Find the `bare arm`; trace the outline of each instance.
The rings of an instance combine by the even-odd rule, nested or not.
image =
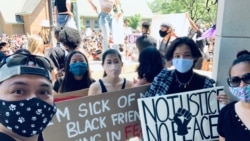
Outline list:
[[[192,28],[196,33],[199,29],[192,19],[189,17],[188,13],[186,13],[186,16]]]
[[[99,82],[98,84],[98,80],[97,82],[92,83],[89,88],[88,92],[88,96],[90,96],[94,95],[101,94]]]
[[[55,21],[57,21],[58,16],[58,12],[56,4],[54,7],[54,11]]]
[[[225,141],[225,138],[221,136],[219,136],[219,141]]]
[[[73,16],[73,13],[71,11],[71,1],[70,0],[66,0],[66,4],[67,12],[70,16]]]
[[[95,10],[98,15],[98,13],[97,6],[94,4],[92,0],[88,0],[93,9]]]
[[[115,0],[114,6],[115,5],[117,11],[116,14],[116,18],[120,18],[121,17],[123,12],[121,6],[119,2],[119,0]]]

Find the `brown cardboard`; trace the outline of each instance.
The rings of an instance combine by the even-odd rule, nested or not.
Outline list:
[[[115,92],[105,93],[99,95],[91,96],[87,96],[71,100],[63,101],[57,103],[58,110],[51,123],[46,129],[43,134],[46,141],[54,141],[52,140],[61,141],[102,141],[124,141],[132,137],[141,136],[141,132],[137,99],[141,96],[139,95],[143,93],[149,88],[149,84],[144,86],[138,87],[123,90]]]

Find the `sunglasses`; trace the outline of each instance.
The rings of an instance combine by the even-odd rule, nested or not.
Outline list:
[[[5,63],[7,66],[8,67],[23,65],[28,65],[31,61],[33,64],[33,65],[41,67],[46,69],[50,71],[52,70],[52,66],[50,62],[47,58],[40,56],[33,55],[27,54],[13,54],[11,55],[6,57],[2,60],[0,64],[0,69]]]
[[[242,81],[247,84],[250,84],[250,73],[247,73],[243,75],[242,78],[238,77],[239,76],[229,77],[227,80],[227,82],[229,86],[234,87],[238,87],[240,85],[241,81]]]

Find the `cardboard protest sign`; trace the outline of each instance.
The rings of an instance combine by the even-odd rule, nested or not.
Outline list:
[[[56,140],[59,141],[96,141],[100,140],[105,141],[124,141],[132,137],[141,136],[141,130],[137,100],[140,96],[140,94],[145,92],[149,87],[149,85],[144,85],[144,86],[127,89],[115,92],[106,93],[94,96],[88,96],[71,100],[64,101],[57,103],[58,110],[52,121],[49,125],[44,132],[44,139],[48,141]]]
[[[89,95],[88,94],[88,90],[90,89],[80,89],[82,90],[73,91],[64,93],[56,94],[54,96],[54,101],[57,102],[58,102],[71,99],[79,98],[85,96]]]
[[[217,125],[218,115],[223,105],[219,104],[216,98],[218,94],[224,90],[223,87],[216,87],[207,89],[167,95],[147,98],[142,98],[138,99],[138,103],[142,129],[144,141],[205,141],[218,140]]]

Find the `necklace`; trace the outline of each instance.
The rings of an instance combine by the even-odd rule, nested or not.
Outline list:
[[[190,78],[187,82],[183,83],[179,80],[176,73],[175,72],[176,79],[179,84],[179,87],[184,86],[185,89],[189,84],[191,81],[193,77],[194,73],[193,72]]]

